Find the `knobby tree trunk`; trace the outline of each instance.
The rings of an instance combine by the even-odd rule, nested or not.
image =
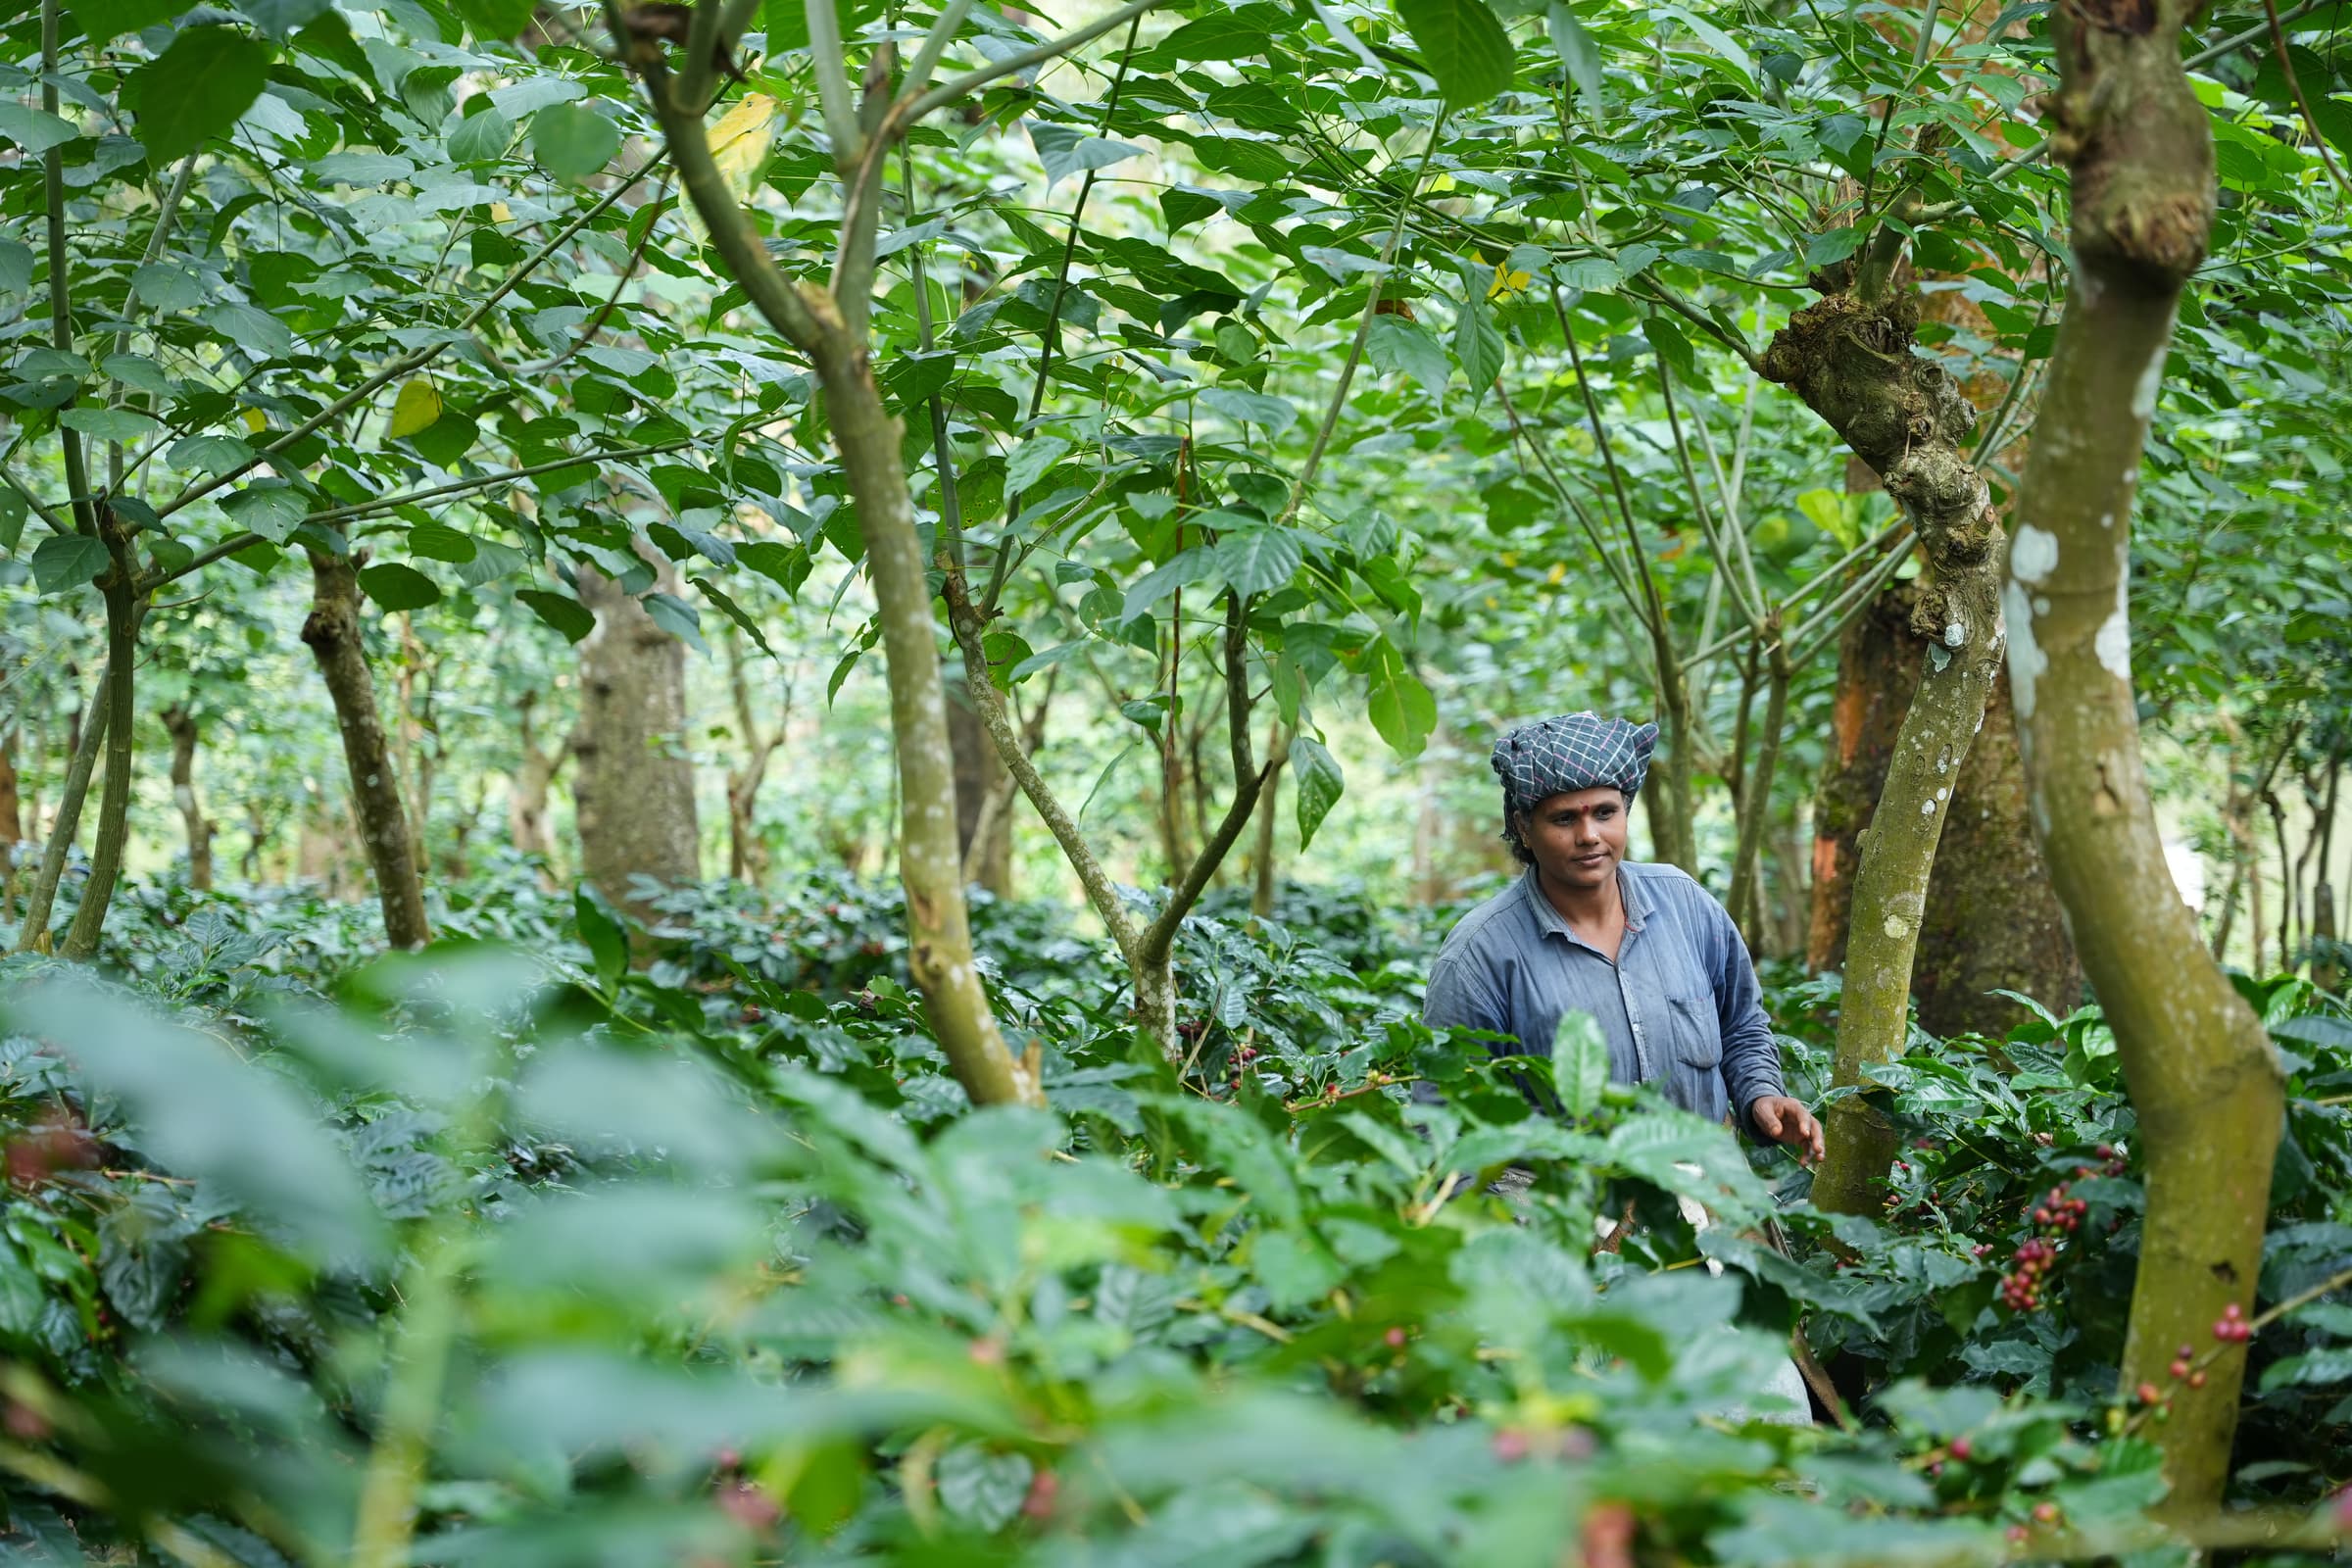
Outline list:
[[[2026,810],[2023,773],[2003,675],[1997,675],[1994,691],[1952,794],[1946,830],[1936,850],[1912,979],[1922,1026],[1934,1035],[2003,1034],[2025,1016],[2025,1009],[1992,992],[2015,990],[2063,1014],[2081,1000],[2082,974]],[[1843,968],[1854,875],[1900,724],[1927,658],[1925,640],[1910,632],[1911,591],[1905,584],[1879,596],[1842,632],[1830,743],[1815,799],[1814,877],[1805,949],[1808,965],[1816,970]]]
[[[2002,646],[1998,597],[2000,527],[1985,482],[1971,465],[1964,444],[1975,423],[1975,412],[1940,368],[1914,354],[1917,296],[1885,287],[1894,260],[1886,231],[1850,287],[1799,312],[1775,338],[1762,363],[1765,376],[1789,386],[1872,467],[1914,523],[1925,564],[1911,624],[1930,644],[1928,662],[1896,736],[1886,781],[1855,876],[1834,1080],[1839,1088],[1859,1084],[1871,1065],[1899,1054],[1905,1044],[1913,961],[1925,912],[1931,872],[1956,779],[1983,718]],[[1829,1151],[1815,1183],[1812,1200],[1826,1210],[1875,1212],[1876,1187],[1891,1160],[1896,1134],[1890,1122],[1862,1096],[1834,1102],[1825,1120]]]
[[[2074,270],[2020,500],[2021,526],[2008,558],[2009,665],[2033,814],[2088,978],[2106,1010],[2142,1133],[2147,1207],[2122,1369],[2122,1383],[2170,1386],[2170,1421],[2154,1426],[2177,1513],[2203,1512],[2218,1504],[2227,1480],[2245,1356],[2225,1343],[2201,1390],[2172,1383],[2165,1368],[2181,1343],[2213,1348],[2211,1326],[2229,1307],[2250,1308],[2259,1277],[2273,1160],[2282,1117],[2282,1069],[2257,1017],[2206,953],[2168,869],[2143,770],[2130,662],[2128,581],[2132,495],[2182,286],[2204,256],[2215,204],[2211,127],[2180,65],[2180,41],[2192,0],[2086,0],[2051,13],[2061,84],[2051,101],[2052,147],[2071,169]]]
[[[354,557],[309,552],[314,577],[314,604],[300,633],[318,664],[335,711],[349,776],[351,805],[378,896],[388,944],[395,949],[417,949],[430,941],[414,846],[364,644]]]
[[[17,760],[22,733],[22,720],[10,725],[5,735],[0,737],[0,849],[11,850],[25,837],[21,804],[20,777]]]
[[[205,812],[194,785],[194,764],[201,737],[200,725],[185,705],[172,705],[163,710],[160,717],[172,743],[171,779],[175,807],[181,814],[187,846],[189,887],[199,891],[211,891],[214,885],[212,843],[215,829]]]
[[[580,644],[581,706],[574,792],[584,875],[615,905],[649,926],[657,917],[653,885],[677,886],[698,881],[700,839],[691,760],[686,745],[685,646],[655,622],[638,599],[595,568],[583,567],[577,576],[580,599],[595,614],[596,626]]]

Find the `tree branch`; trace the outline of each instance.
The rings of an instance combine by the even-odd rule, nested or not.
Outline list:
[[[846,54],[835,0],[806,0],[811,58],[818,86],[822,118],[837,168],[846,175],[856,167],[862,140],[847,73]]]
[[[1166,3],[1170,0],[1129,0],[1129,3],[1081,27],[953,79],[917,97],[902,111],[896,104],[884,122],[883,133],[893,136],[924,116],[1004,77],[1054,60]]]
[[[74,349],[66,233],[66,198],[63,177],[62,144],[54,145],[42,154],[53,348],[70,355]],[[58,426],[69,492],[69,505],[78,532],[94,538],[97,534],[97,515],[79,433],[62,424]],[[57,80],[60,59],[59,0],[42,0],[40,15],[42,62],[42,110],[56,118],[61,104]]]

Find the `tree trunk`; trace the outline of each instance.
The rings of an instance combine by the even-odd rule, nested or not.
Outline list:
[[[20,778],[17,762],[22,729],[21,721],[10,725],[5,735],[0,737],[0,851],[13,852],[14,847],[25,838],[21,805]]]
[[[924,996],[931,1022],[954,1070],[974,1103],[1044,1103],[1033,1047],[1029,1059],[1015,1058],[999,1029],[973,958],[956,835],[955,774],[928,581],[901,455],[903,424],[885,409],[874,378],[869,349],[842,332],[830,334],[814,362],[864,536],[867,569],[882,618],[902,805],[901,868],[909,921],[909,970]]]
[[[1741,765],[1742,788],[1739,795],[1738,835],[1728,905],[1752,954],[1761,954],[1768,943],[1760,884],[1763,842],[1786,719],[1788,695],[1793,675],[1784,645],[1776,641],[1770,655],[1767,703],[1753,765]]]
[[[1963,444],[1975,422],[1974,412],[1940,368],[1913,354],[1916,297],[1883,293],[1890,229],[1881,235],[1850,292],[1834,294],[1798,313],[1771,342],[1763,373],[1794,389],[1880,476],[1886,490],[1913,519],[1926,564],[1910,623],[1934,645],[1896,736],[1884,788],[1854,876],[1835,1081],[1841,1088],[1861,1083],[1871,1065],[1901,1054],[1906,1042],[1910,984],[1932,869],[1956,778],[1982,721],[2001,648],[1998,579],[2002,531],[1984,481],[1969,463]],[[1831,1104],[1826,1120],[1828,1154],[1813,1185],[1814,1203],[1837,1212],[1872,1212],[1896,1141],[1892,1126],[1867,1099],[1852,1095]]]
[[[686,746],[685,646],[656,623],[639,601],[594,567],[580,569],[579,597],[595,613],[596,627],[580,644],[581,704],[574,795],[584,875],[615,905],[648,926],[657,918],[652,885],[678,886],[698,881],[700,841],[692,766]]]
[[[999,756],[982,718],[971,710],[968,685],[956,682],[955,696],[963,699],[981,744],[989,749],[988,781],[970,841],[964,844],[963,877],[966,883],[980,885],[1002,901],[1014,898],[1011,830],[1011,807],[1018,785]],[[1043,750],[1058,668],[1049,670],[1030,712],[1021,720],[1019,742],[1023,756],[1033,760]],[[957,710],[951,705],[951,719]]]
[[[106,773],[92,848],[90,868],[74,919],[59,952],[68,959],[86,960],[96,955],[128,838],[128,814],[134,771],[136,644],[144,601],[132,582],[135,566],[128,543],[109,510],[99,528],[111,556],[110,573],[99,583],[106,609],[109,656],[104,691],[106,708]]]
[[[1252,861],[1251,914],[1261,919],[1271,917],[1278,885],[1276,858],[1279,818],[1279,788],[1282,771],[1287,761],[1290,732],[1279,719],[1269,726],[1267,740],[1268,775],[1256,808]]]
[[[2071,167],[2073,273],[2021,495],[2022,526],[2008,559],[2009,667],[2034,822],[2089,980],[2105,1008],[2142,1132],[2147,1202],[2121,1380],[2169,1388],[2170,1421],[2151,1427],[2173,1488],[2167,1505],[2177,1516],[2210,1512],[2225,1491],[2245,1361],[2244,1348],[2213,1342],[2211,1326],[2230,1307],[2252,1314],[2283,1100],[2281,1067],[2256,1015],[2207,955],[2169,872],[2142,767],[2130,653],[2128,590],[2132,495],[2183,283],[2203,259],[2215,204],[2209,119],[2180,67],[2180,43],[2189,0],[2086,0],[2050,16],[2062,80],[2051,100],[2052,145]],[[2166,1369],[2180,1343],[2222,1350],[2201,1390],[2171,1382]]]
[[[541,887],[552,892],[556,884],[549,867],[553,848],[546,824],[550,787],[574,753],[574,741],[567,739],[551,751],[540,746],[535,730],[537,692],[525,692],[517,702],[517,760],[510,781],[508,802],[510,841],[516,853],[536,860]]]
[[[187,846],[189,887],[198,891],[212,891],[214,884],[212,842],[215,829],[204,811],[193,781],[194,764],[200,739],[200,726],[184,704],[167,707],[159,716],[172,741],[171,780],[174,803],[182,817]]]
[[[2081,1000],[2081,971],[2026,812],[2023,776],[2003,673],[1997,672],[1993,695],[1954,788],[1947,830],[1936,851],[1913,973],[1921,1025],[1939,1037],[1974,1032],[1998,1037],[2024,1018],[2026,1010],[1990,992],[2015,990],[2063,1014]],[[1906,585],[1879,596],[1842,633],[1831,741],[1815,802],[1814,876],[1805,950],[1810,968],[1843,968],[1853,875],[1891,755],[1894,735],[1926,658],[1926,641],[1910,631],[1912,593]]]
[[[108,724],[108,707],[102,699],[85,705],[87,714],[71,727],[75,735],[67,773],[62,783],[58,808],[19,930],[16,951],[50,952],[51,941],[50,924],[56,895],[77,829]],[[101,699],[111,689],[111,669],[102,665],[97,688]]]
[[[248,843],[240,861],[241,874],[248,883],[261,881],[268,848],[282,820],[282,815],[273,816],[261,797],[257,795],[246,802],[246,816]]]
[[[309,551],[314,576],[314,604],[300,633],[318,664],[336,714],[349,776],[351,804],[378,896],[387,942],[394,949],[417,949],[430,941],[417,866],[364,642],[354,558]]]
[[[736,741],[743,751],[740,762],[726,771],[726,794],[729,816],[729,878],[757,887],[764,884],[769,863],[768,847],[757,830],[756,800],[774,753],[782,743],[787,714],[780,714],[775,729],[762,732],[754,710],[742,639],[728,638],[729,687],[736,724]]]

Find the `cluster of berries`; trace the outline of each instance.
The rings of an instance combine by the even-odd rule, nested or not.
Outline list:
[[[2003,1277],[2000,1288],[2001,1300],[2013,1311],[2023,1313],[2035,1310],[2040,1303],[2041,1289],[2057,1258],[2057,1250],[2053,1242],[2037,1237],[2031,1238],[2020,1244],[2013,1256],[2014,1270]]]
[[[2252,1334],[2252,1324],[2244,1318],[2238,1303],[2230,1302],[2226,1305],[2223,1317],[2216,1321],[2213,1330],[2214,1337],[2220,1341],[2231,1343],[2243,1343],[2249,1340]]]
[[[1231,1059],[1231,1086],[1237,1094],[1240,1090],[1250,1066],[1261,1054],[1253,1047],[1245,1045],[1238,1048],[1233,1054]]]
[[[2015,1249],[2012,1270],[2003,1276],[1999,1293],[2002,1303],[2021,1314],[2038,1309],[2044,1288],[2059,1256],[2058,1244],[2079,1230],[2087,1214],[2087,1200],[2071,1195],[2071,1182],[2053,1186],[2025,1215],[2035,1232]],[[2128,1156],[2113,1145],[2101,1144],[2095,1150],[2101,1164],[2080,1164],[2074,1171],[2077,1179],[2099,1174],[2122,1175],[2128,1167]],[[1975,1255],[1983,1257],[1991,1250],[1990,1243],[1974,1248]]]

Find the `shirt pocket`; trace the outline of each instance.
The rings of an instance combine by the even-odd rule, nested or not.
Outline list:
[[[1695,1069],[1713,1069],[1720,1064],[1722,1054],[1720,1025],[1712,996],[1696,996],[1689,998],[1668,997],[1672,1047],[1677,1062]]]

